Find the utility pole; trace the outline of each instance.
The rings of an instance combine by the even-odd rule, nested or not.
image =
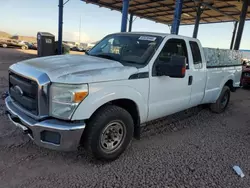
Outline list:
[[[81,15],[80,17],[79,30],[79,46],[81,42]]]

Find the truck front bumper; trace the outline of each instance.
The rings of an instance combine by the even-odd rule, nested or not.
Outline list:
[[[83,121],[77,122],[70,122],[54,119],[48,119],[40,121],[35,120],[28,116],[16,107],[9,96],[5,100],[7,110],[7,114],[10,120],[18,127],[22,129],[25,134],[28,134],[31,139],[39,146],[55,150],[68,151],[76,150],[80,143],[81,137],[85,128],[85,124]]]

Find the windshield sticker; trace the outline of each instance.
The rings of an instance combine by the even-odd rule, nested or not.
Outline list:
[[[156,39],[156,37],[146,36],[141,36],[140,35],[139,40],[153,41],[157,40]]]

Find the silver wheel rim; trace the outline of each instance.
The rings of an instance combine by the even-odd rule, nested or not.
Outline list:
[[[117,121],[110,122],[103,130],[100,139],[100,143],[102,150],[106,153],[110,153],[115,151],[123,144],[126,133],[126,129],[124,123],[120,121],[116,120]]]

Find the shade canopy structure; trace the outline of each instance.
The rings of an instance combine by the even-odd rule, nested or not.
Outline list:
[[[181,25],[194,25],[193,37],[197,38],[199,26],[201,24],[216,23],[231,22],[235,22],[235,25],[231,42],[230,49],[238,50],[239,48],[244,28],[245,21],[250,20],[250,0],[80,0],[84,2],[93,4],[122,12],[121,28],[121,32],[127,32],[127,23],[129,19],[129,33],[132,29],[133,16],[135,16],[164,24],[171,25],[171,34],[178,34],[180,24]],[[62,42],[63,20],[63,6],[70,0],[59,0],[58,39],[58,44],[59,54],[62,54]],[[130,14],[130,18],[128,18],[128,14]]]
[[[200,7],[202,10],[202,14],[200,20],[200,24],[211,23],[231,22],[235,21],[239,21],[242,8],[242,1],[238,0],[184,0],[183,2],[181,16],[180,25],[191,25],[195,24],[197,12],[197,8]],[[129,5],[128,12],[133,15],[138,17],[143,18],[160,23],[169,25],[173,23],[174,15],[176,4],[176,0],[130,0]],[[112,10],[122,11],[123,4],[123,0],[82,0],[82,1],[111,9]],[[246,16],[246,20],[250,20],[250,8],[249,8]]]

